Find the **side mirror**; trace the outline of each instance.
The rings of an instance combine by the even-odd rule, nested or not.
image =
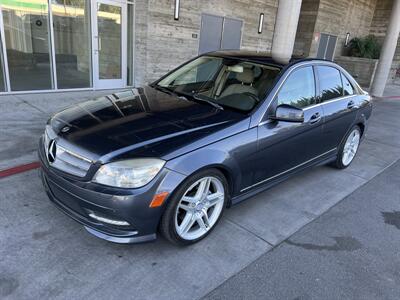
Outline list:
[[[271,119],[280,121],[293,122],[303,122],[304,120],[304,114],[303,110],[286,104],[281,104],[283,105],[280,105],[276,108],[275,115],[270,117]]]

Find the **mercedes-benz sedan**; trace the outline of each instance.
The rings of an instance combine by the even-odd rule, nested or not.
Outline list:
[[[226,51],[209,53],[198,57],[184,64],[150,85],[117,93],[75,105],[56,114],[49,120],[39,146],[43,184],[50,199],[65,213],[85,226],[90,233],[110,241],[124,243],[154,240],[158,231],[171,242],[182,245],[194,243],[208,235],[217,224],[226,208],[270,187],[309,167],[328,163],[340,169],[348,167],[356,155],[360,141],[365,133],[372,106],[370,97],[344,69],[331,62],[314,59],[293,59],[287,64],[276,63],[271,57],[259,53]]]

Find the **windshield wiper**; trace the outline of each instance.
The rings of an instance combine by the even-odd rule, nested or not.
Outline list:
[[[178,94],[171,89],[167,87],[162,86],[155,84],[157,85],[154,85],[155,88],[170,95],[180,96]]]
[[[182,100],[189,101],[186,97],[171,89],[170,88],[158,85],[155,85],[154,87],[159,90],[168,94],[171,95],[177,96],[178,98]]]
[[[200,97],[196,94],[192,94],[192,96],[195,100],[200,101],[206,102],[207,103],[216,108],[220,110],[224,110],[224,108],[220,105],[214,102]]]

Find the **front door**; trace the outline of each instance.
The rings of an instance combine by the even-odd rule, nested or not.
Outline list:
[[[109,0],[98,0],[92,2],[92,29],[93,37],[92,41],[93,57],[93,84],[96,89],[109,88],[119,88],[126,86],[126,76],[127,72],[126,67],[126,48],[127,8],[126,4],[121,3]]]
[[[258,128],[258,150],[256,159],[257,163],[254,167],[254,186],[272,181],[288,174],[293,171],[332,153],[324,153],[322,140],[323,134],[322,128],[324,116],[323,111],[320,105],[316,105],[317,101],[314,71],[312,66],[306,66],[295,70],[291,73],[274,99],[270,109],[272,114],[278,105],[284,104],[293,106],[303,110],[304,114],[304,122],[298,122],[275,121],[262,123]]]

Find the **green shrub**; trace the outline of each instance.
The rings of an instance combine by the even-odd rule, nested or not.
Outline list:
[[[380,48],[381,48],[379,43],[374,35],[370,35],[360,38],[354,38],[350,41],[349,46],[349,54],[350,56],[366,58],[378,59],[380,54]]]

